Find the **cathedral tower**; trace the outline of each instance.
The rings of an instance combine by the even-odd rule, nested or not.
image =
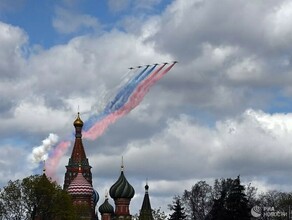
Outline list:
[[[84,148],[82,141],[82,132],[83,122],[80,118],[79,113],[78,113],[77,117],[73,124],[75,128],[75,141],[71,156],[69,159],[68,165],[66,166],[66,170],[63,188],[68,191],[72,198],[73,204],[76,208],[79,219],[96,220],[97,216],[95,212],[95,207],[99,199],[99,196],[96,190],[93,189],[92,184],[92,180],[91,167],[86,156]]]
[[[120,220],[131,220],[131,217],[129,207],[131,199],[133,198],[135,193],[134,189],[129,183],[124,175],[123,164],[121,167],[121,173],[119,177],[119,178],[110,189],[110,196],[114,199],[115,205],[115,217]]]
[[[145,189],[145,193],[142,205],[140,212],[139,220],[154,220],[152,213],[151,205],[150,203],[149,192],[148,194],[149,187],[147,183],[146,182]]]
[[[108,195],[106,194],[104,203],[99,207],[99,211],[101,215],[101,220],[112,220],[112,218],[114,214],[114,209],[112,205],[108,202]]]
[[[92,180],[91,167],[89,164],[88,159],[86,155],[82,141],[82,132],[83,122],[80,118],[79,113],[78,111],[78,115],[76,119],[73,124],[74,124],[75,130],[75,141],[71,156],[69,159],[68,165],[66,166],[66,170],[63,189],[64,188],[66,190],[72,181],[77,175],[78,174],[79,166],[81,167],[81,172],[82,174],[88,182],[92,185]]]

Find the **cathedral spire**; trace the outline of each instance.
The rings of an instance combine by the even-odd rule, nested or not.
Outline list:
[[[72,180],[76,177],[79,170],[79,166],[81,166],[81,171],[84,176],[89,183],[92,184],[92,180],[91,167],[89,164],[85,151],[82,140],[82,132],[83,122],[80,117],[80,113],[78,112],[75,120],[73,124],[75,128],[75,141],[71,155],[69,159],[68,165],[66,166],[67,170],[65,175],[64,188],[65,189],[67,189]]]
[[[121,164],[121,172],[125,171],[124,170],[124,166],[123,157],[122,155]]]
[[[43,160],[43,174],[44,176],[46,171],[45,164],[46,166],[45,161],[46,160]]]
[[[82,132],[83,122],[80,118],[80,114],[79,111],[76,119],[73,124],[74,124],[75,130],[75,137],[77,138],[81,138],[82,136]]]
[[[139,220],[152,220],[155,218],[153,218],[151,206],[150,201],[148,190],[149,190],[148,181],[146,178],[145,193],[142,205],[140,212]]]

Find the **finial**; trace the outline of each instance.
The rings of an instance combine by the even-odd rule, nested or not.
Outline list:
[[[148,193],[149,186],[148,185],[148,178],[146,178],[145,192]]]
[[[108,190],[106,188],[105,193],[105,198],[107,201],[108,197]]]
[[[80,118],[80,112],[78,111],[76,120],[75,120],[73,124],[74,124],[75,127],[82,127],[83,126],[83,122]]]
[[[45,164],[45,160],[43,160],[43,173],[44,175],[46,171]]]
[[[124,171],[124,166],[123,157],[122,155],[121,167],[121,171]]]

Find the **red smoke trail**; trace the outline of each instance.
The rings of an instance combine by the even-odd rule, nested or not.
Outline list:
[[[144,97],[148,92],[151,86],[152,86],[159,80],[167,73],[171,70],[171,69],[176,63],[174,62],[173,64],[168,67],[163,71],[159,74],[159,71],[152,75],[147,79],[140,85],[137,88],[135,92],[130,98],[129,105],[130,105],[128,109],[129,109],[129,111],[125,113],[127,113],[140,104]],[[164,67],[165,65],[161,66]]]
[[[109,125],[112,124],[120,118],[127,114],[138,105],[139,105],[145,96],[148,92],[151,86],[155,84],[159,80],[176,64],[174,63],[168,67],[160,73],[160,72],[166,64],[163,65],[142,82],[135,90],[129,98],[129,100],[123,107],[116,111],[106,116],[103,120],[99,121],[90,128],[87,132],[83,132],[83,137],[89,139],[94,140],[98,137],[102,135]],[[53,179],[56,180],[55,172],[60,161],[62,157],[66,152],[70,145],[70,141],[64,141],[57,145],[54,151],[53,155],[46,161],[46,174]]]
[[[94,140],[98,137],[101,136],[109,125],[114,123],[117,120],[127,114],[138,105],[139,105],[149,90],[149,88],[164,76],[175,64],[175,62],[171,65],[162,72],[163,73],[158,74],[161,70],[166,64],[165,64],[157,70],[148,78],[140,84],[131,96],[129,100],[123,107],[107,116],[102,120],[93,125],[87,132],[83,132],[83,137],[89,139]]]
[[[56,180],[55,172],[60,160],[64,154],[65,154],[67,150],[70,145],[70,141],[63,141],[59,143],[54,150],[53,155],[47,160],[45,165],[46,171],[46,175],[50,177],[54,180]]]

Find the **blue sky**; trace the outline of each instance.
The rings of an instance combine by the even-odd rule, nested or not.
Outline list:
[[[118,3],[112,3],[117,6],[110,6],[111,3],[105,0],[101,1],[88,0],[82,1],[60,1],[46,0],[42,1],[28,0],[18,0],[19,7],[12,7],[8,1],[4,1],[1,11],[1,19],[5,22],[19,27],[25,30],[29,37],[29,41],[30,45],[40,45],[45,48],[51,47],[57,44],[63,44],[70,40],[72,37],[84,34],[94,34],[109,30],[113,28],[124,29],[119,23],[119,21],[129,16],[147,17],[155,14],[159,14],[171,1],[167,0],[150,2],[147,6],[147,2],[136,5],[132,0],[121,1]],[[71,32],[69,33],[61,33],[53,27],[53,23],[54,19],[58,18],[58,10],[64,10],[73,14],[84,15],[88,16],[97,21],[101,25],[97,32],[91,27],[81,27],[81,25]]]
[[[250,2],[245,0],[190,0],[138,0],[78,1],[68,0],[56,1],[2,0],[0,4],[0,117],[2,125],[0,129],[1,168],[0,181],[1,187],[11,180],[40,172],[40,163],[32,160],[33,150],[42,146],[43,140],[49,139],[51,133],[57,135],[60,141],[71,135],[74,130],[72,124],[76,117],[78,107],[84,121],[104,107],[129,67],[175,60],[180,61],[170,72],[151,88],[141,104],[127,115],[109,127],[103,136],[94,141],[84,140],[87,155],[92,166],[94,186],[101,194],[113,184],[118,176],[121,156],[124,156],[126,175],[135,188],[136,194],[133,200],[133,213],[139,210],[144,191],[145,178],[149,179],[151,200],[154,206],[166,210],[174,195],[180,194],[201,179],[211,183],[215,178],[240,176],[245,184],[250,182],[261,190],[277,189],[291,191],[292,143],[292,116],[291,112],[292,84],[292,2],[287,0],[262,0]],[[62,186],[66,163],[71,152],[70,147],[59,163],[56,178]],[[44,152],[51,154],[55,144]]]

